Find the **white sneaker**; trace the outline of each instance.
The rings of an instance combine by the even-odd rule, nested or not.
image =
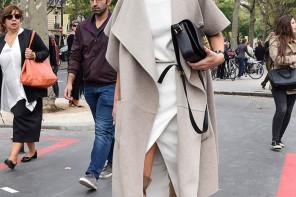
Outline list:
[[[282,149],[282,146],[280,145],[281,144],[275,141],[272,141],[271,145],[271,149],[274,150],[278,150]]]
[[[97,190],[97,181],[96,177],[92,174],[89,174],[85,175],[85,177],[80,178],[79,181],[80,184],[88,188],[95,190]]]

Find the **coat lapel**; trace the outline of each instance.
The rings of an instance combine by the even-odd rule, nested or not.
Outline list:
[[[156,82],[157,80],[155,65],[155,58],[154,54],[153,45],[152,35],[148,18],[146,13],[146,9],[144,1],[140,0],[127,0],[122,2],[123,3],[119,14],[111,30],[112,32],[123,45],[139,63],[149,74]]]

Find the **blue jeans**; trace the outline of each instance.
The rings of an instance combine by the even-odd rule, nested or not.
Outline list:
[[[112,155],[113,151],[109,151],[114,148],[112,146],[114,139],[114,128],[112,116],[112,113],[114,97],[115,84],[99,87],[95,87],[84,84],[84,92],[85,98],[91,110],[95,123],[95,139],[93,144],[93,148],[91,154],[91,161],[87,170],[85,174],[93,174],[98,179],[107,158],[112,160]]]
[[[276,90],[272,89],[272,94],[274,98],[276,109],[276,111],[273,118],[272,127],[272,141],[280,142],[282,138],[289,123],[293,109],[296,98],[296,94],[289,95],[283,90]]]
[[[238,77],[240,77],[244,74],[245,64],[245,59],[243,58],[237,58],[239,66],[239,70]]]

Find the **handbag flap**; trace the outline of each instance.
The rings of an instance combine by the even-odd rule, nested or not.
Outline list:
[[[197,62],[206,57],[206,53],[204,50],[204,46],[207,46],[208,44],[207,38],[202,30],[196,26],[189,20],[185,19],[185,20],[173,25],[172,26],[173,31],[172,32],[177,39],[179,44],[179,47],[183,57],[186,61],[193,62]]]

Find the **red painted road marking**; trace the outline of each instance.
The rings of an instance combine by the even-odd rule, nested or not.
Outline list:
[[[277,197],[295,197],[296,195],[296,154],[294,153],[291,153],[287,154],[281,178],[280,183],[278,190]]]
[[[53,151],[70,145],[76,143],[80,141],[79,139],[69,138],[41,138],[41,141],[58,141],[58,143],[56,143],[53,145],[46,147],[43,148],[38,150],[38,156],[46,154]],[[4,169],[8,168],[4,163],[0,163],[0,171],[4,170]],[[21,162],[21,158],[18,158],[17,163],[20,164]],[[6,137],[0,136],[0,138],[8,138],[10,137]]]

